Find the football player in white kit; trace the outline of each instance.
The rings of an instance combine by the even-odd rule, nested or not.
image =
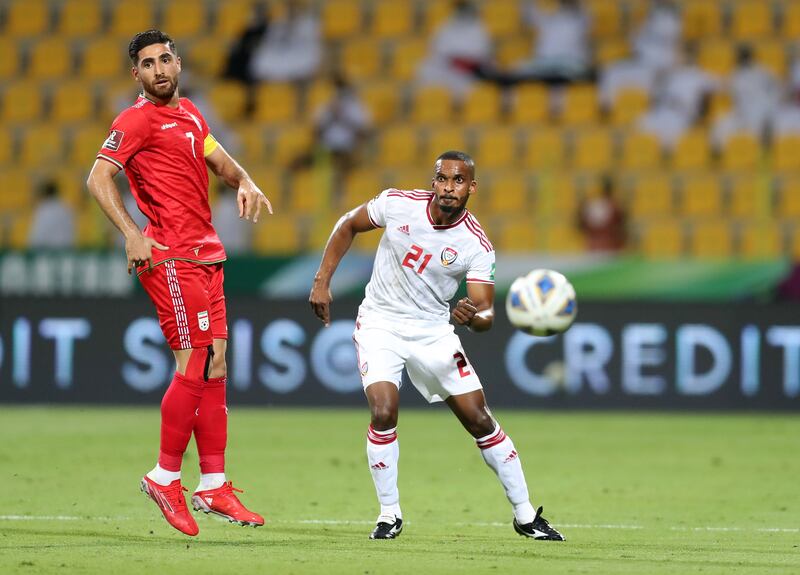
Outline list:
[[[518,534],[537,539],[563,541],[564,537],[541,516],[542,509],[532,507],[518,452],[488,409],[479,378],[467,357],[452,324],[463,325],[476,332],[489,331],[493,321],[495,251],[474,216],[465,207],[477,185],[473,159],[463,152],[449,151],[437,157],[431,191],[389,189],[343,216],[335,226],[327,244],[309,298],[313,311],[327,326],[330,322],[330,280],[356,234],[382,228],[384,232],[377,250],[372,276],[358,314],[354,336],[361,378],[371,411],[371,422],[367,435],[367,456],[381,508],[371,539],[392,539],[399,536],[403,525],[397,485],[399,450],[396,430],[402,369],[406,369],[411,382],[429,402],[445,401],[469,433],[474,437],[485,461],[496,473],[513,508],[513,525]],[[449,302],[465,277],[468,293],[450,310]]]

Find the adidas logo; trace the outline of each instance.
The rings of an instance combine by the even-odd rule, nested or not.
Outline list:
[[[385,463],[381,461],[371,466],[371,469],[378,470],[385,470],[389,468]]]
[[[406,235],[410,235],[409,225],[404,225],[400,226],[396,229],[399,231],[406,234]]]
[[[512,461],[518,457],[518,453],[514,450],[513,449],[503,462],[504,463],[508,463]]]

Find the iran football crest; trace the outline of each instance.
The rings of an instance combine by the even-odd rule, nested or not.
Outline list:
[[[209,320],[208,311],[203,311],[197,313],[198,324],[201,331],[207,331],[209,328]]]
[[[442,250],[440,257],[441,263],[444,266],[448,266],[454,262],[458,256],[457,251],[449,247],[447,247]]]

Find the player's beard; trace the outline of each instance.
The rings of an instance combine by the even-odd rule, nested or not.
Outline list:
[[[170,100],[174,95],[178,86],[178,82],[177,78],[163,78],[168,80],[169,84],[165,86],[160,86],[156,85],[156,82],[162,79],[162,77],[147,86],[147,92],[153,96],[161,100]]]
[[[443,203],[441,200],[437,203],[441,212],[449,214],[456,214],[463,210],[465,206],[466,202],[447,204]]]

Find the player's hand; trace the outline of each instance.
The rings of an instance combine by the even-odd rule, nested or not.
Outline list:
[[[332,300],[332,295],[329,286],[315,281],[309,297],[309,302],[316,316],[324,323],[326,327],[330,325],[330,304]]]
[[[147,268],[152,267],[152,247],[164,251],[170,248],[161,244],[152,238],[145,236],[140,232],[137,234],[126,237],[125,246],[127,261],[128,273],[131,274],[133,269],[147,264]]]
[[[474,304],[468,297],[466,297],[459,300],[451,313],[451,318],[453,322],[459,325],[464,325],[469,326],[472,320],[478,311],[477,307]]]
[[[271,204],[264,194],[253,181],[248,179],[241,182],[238,189],[237,200],[239,211],[239,217],[248,220],[252,219],[253,223],[257,222],[263,204],[271,215],[273,211]]]

